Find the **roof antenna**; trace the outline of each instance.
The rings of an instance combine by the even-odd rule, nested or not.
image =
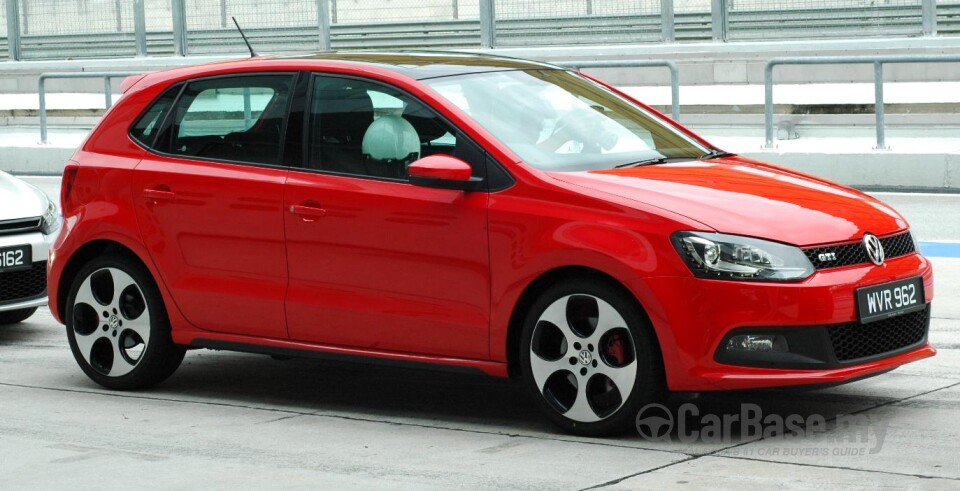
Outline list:
[[[245,35],[235,17],[231,17],[233,21],[241,35],[249,51],[252,58],[258,56],[254,50]]]

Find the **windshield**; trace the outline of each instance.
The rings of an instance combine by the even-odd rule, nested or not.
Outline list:
[[[710,149],[669,125],[650,112],[592,81],[571,72],[559,70],[528,70],[479,73],[429,79],[422,81],[461,109],[532,166],[546,171],[575,171],[604,169],[651,162],[661,159],[699,159],[710,153]]]

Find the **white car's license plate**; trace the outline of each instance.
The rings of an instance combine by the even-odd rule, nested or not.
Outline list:
[[[19,245],[21,246],[6,247],[0,248],[0,272],[4,272],[28,269],[32,266],[32,260],[31,256],[32,250],[31,246],[27,245]]]
[[[858,312],[859,323],[864,324],[920,310],[925,307],[924,287],[922,276],[856,289]]]

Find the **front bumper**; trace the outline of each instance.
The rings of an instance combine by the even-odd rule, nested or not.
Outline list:
[[[46,267],[49,250],[56,234],[46,235],[40,232],[33,232],[23,234],[0,236],[0,247],[23,245],[31,245],[33,265],[32,270],[25,270],[0,273],[0,311],[7,311],[46,306],[48,302],[46,282]]]
[[[923,334],[898,348],[855,359],[837,360],[827,329],[836,326],[858,329],[855,293],[857,288],[918,276],[922,276],[928,313],[933,295],[933,275],[930,263],[917,253],[888,260],[883,266],[861,265],[819,271],[801,283],[758,283],[671,277],[650,278],[647,283],[659,300],[648,312],[660,339],[670,389],[680,391],[728,390],[810,384],[837,384],[884,372],[906,363],[934,355],[936,351],[927,343],[925,322]],[[729,335],[753,329],[768,332],[779,332],[825,344],[820,352],[825,355],[793,364],[775,360],[765,366],[761,363],[743,363],[718,357],[718,349]]]

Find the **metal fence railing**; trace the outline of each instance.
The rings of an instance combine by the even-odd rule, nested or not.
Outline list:
[[[0,11],[0,59],[14,60],[242,53],[245,48],[230,19],[236,17],[259,53],[363,48],[384,49],[407,48],[518,46],[780,39],[828,37],[960,35],[960,0],[266,0],[2,0],[6,7]]]
[[[43,73],[38,78],[38,99],[40,134],[40,142],[46,145],[48,136],[46,96],[46,81],[50,79],[81,79],[98,78],[103,80],[103,93],[105,100],[105,108],[108,109],[113,105],[112,80],[139,74],[136,72],[115,72],[65,72]]]
[[[915,35],[922,32],[922,0],[738,0],[729,4],[727,15],[727,39],[733,40],[748,39],[762,39],[774,37],[801,38],[834,37],[858,37],[874,35],[895,36]]]
[[[919,63],[960,63],[960,55],[919,54],[921,55],[855,56],[792,57],[774,58],[765,65],[765,148],[774,148],[773,87],[774,89],[773,70],[776,66],[787,65],[836,65],[869,64],[873,65],[874,73],[875,108],[876,130],[876,150],[886,150],[884,95],[884,86],[883,65],[888,64]]]

